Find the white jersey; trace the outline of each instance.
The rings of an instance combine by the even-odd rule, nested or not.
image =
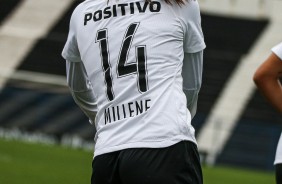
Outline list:
[[[280,58],[282,62],[282,41],[281,43],[272,48],[272,52]]]
[[[175,4],[169,5],[162,1],[153,1],[149,3],[144,0],[110,0],[107,5],[107,0],[87,0],[79,5],[74,11],[71,19],[69,36],[62,54],[65,59],[71,62],[83,62],[86,71],[94,90],[98,110],[95,121],[96,130],[95,143],[95,156],[106,153],[129,148],[148,147],[153,148],[166,147],[183,140],[188,140],[196,143],[193,127],[191,125],[191,115],[187,108],[186,98],[183,92],[183,80],[181,75],[184,56],[184,52],[191,53],[202,51],[205,47],[201,26],[199,6],[197,1],[188,1],[182,6]]]
[[[279,141],[277,145],[275,159],[274,164],[276,165],[277,164],[281,164],[282,162],[282,135],[281,133]]]
[[[275,159],[274,164],[281,164],[282,162],[282,135],[281,135],[277,146]],[[282,61],[282,43],[279,44],[272,48],[272,52],[276,55],[281,59],[281,63]]]

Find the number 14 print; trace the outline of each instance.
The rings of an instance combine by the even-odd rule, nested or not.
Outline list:
[[[140,23],[137,23],[133,23],[129,25],[125,33],[122,43],[117,63],[117,76],[122,77],[134,74],[137,74],[138,78],[137,82],[137,86],[140,93],[146,92],[148,89],[146,58],[146,45],[137,46],[135,51],[136,63],[132,63],[128,64],[126,63],[129,51],[130,50],[132,41]],[[106,94],[109,101],[112,101],[115,97],[113,89],[113,86],[109,53],[108,44],[109,46],[108,33],[107,29],[101,29],[97,31],[96,42],[100,42],[100,51],[103,69],[105,78],[106,88]]]

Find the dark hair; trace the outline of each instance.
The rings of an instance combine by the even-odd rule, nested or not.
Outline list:
[[[178,4],[180,6],[185,4],[185,1],[190,1],[188,0],[164,0],[166,3],[172,5],[173,3],[174,2]],[[152,0],[144,0],[150,3]],[[107,5],[109,2],[109,0],[107,0]]]
[[[168,4],[172,4],[173,1],[177,3],[179,5],[184,5],[186,0],[163,0]]]
[[[185,4],[185,1],[190,1],[188,0],[164,0],[166,3],[172,5],[173,3],[174,2],[180,6]],[[150,3],[152,0],[145,0]]]

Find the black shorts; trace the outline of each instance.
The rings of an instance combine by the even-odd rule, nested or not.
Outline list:
[[[92,174],[91,183],[94,184],[202,184],[203,182],[201,166],[197,147],[194,143],[187,141],[183,141],[169,147],[163,148],[136,148],[128,149],[96,156],[92,163]]]
[[[275,167],[275,172],[276,180],[276,184],[282,184],[282,164],[280,163],[278,164],[276,164]]]

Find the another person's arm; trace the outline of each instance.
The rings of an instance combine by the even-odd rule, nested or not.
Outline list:
[[[282,87],[279,78],[282,77],[282,60],[274,53],[272,53],[266,60],[257,70],[254,75],[253,79],[255,83],[258,88],[267,99],[278,111],[282,113]]]

